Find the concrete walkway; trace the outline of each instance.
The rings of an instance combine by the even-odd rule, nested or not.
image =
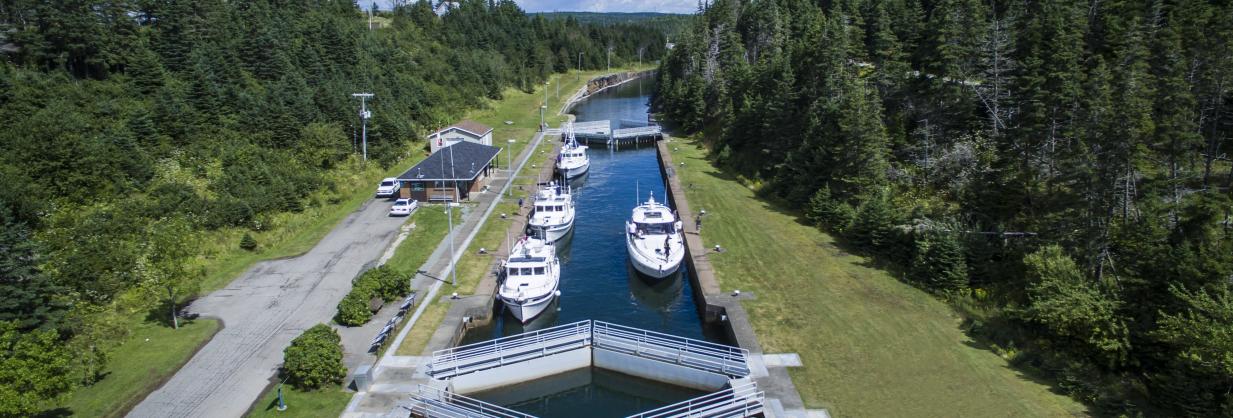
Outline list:
[[[343,221],[310,251],[300,257],[259,263],[228,286],[198,300],[187,308],[191,312],[223,320],[224,328],[166,383],[146,398],[129,413],[129,417],[240,417],[261,394],[282,362],[284,348],[305,329],[319,323],[330,323],[337,303],[350,290],[352,279],[377,259],[393,240],[405,218],[388,218],[389,202],[375,199],[367,202]]]

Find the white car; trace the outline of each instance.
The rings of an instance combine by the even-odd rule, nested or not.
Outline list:
[[[418,201],[410,199],[403,198],[396,200],[390,210],[390,216],[407,216],[414,212],[418,207]]]
[[[377,189],[376,194],[377,197],[390,197],[397,193],[400,187],[400,181],[396,178],[384,178],[381,182]]]

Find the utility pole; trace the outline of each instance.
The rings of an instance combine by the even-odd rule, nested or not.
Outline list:
[[[450,249],[450,268],[452,276],[451,284],[456,287],[457,283],[455,239],[453,232],[452,215],[452,207],[454,203],[459,197],[459,190],[457,186],[457,179],[454,173],[454,163],[452,146],[447,148],[449,148],[451,168],[451,178],[454,188],[454,192],[453,196],[447,204],[447,213],[449,233]]]
[[[510,180],[510,185],[506,187],[507,191],[507,198],[512,197],[512,186],[514,179],[515,174],[513,169],[512,156],[512,148],[516,140],[512,139],[507,139],[508,146],[506,147],[507,151],[507,155],[508,165],[507,169],[509,173]]]
[[[371,112],[366,109],[366,100],[373,97],[373,93],[353,93],[351,97],[358,97],[361,101],[361,109],[359,115],[362,121],[362,145],[363,159],[366,163],[367,158],[366,147],[366,128],[367,120],[371,118]]]
[[[611,64],[610,66],[612,47],[610,43],[609,44],[607,48],[607,72],[610,72]]]

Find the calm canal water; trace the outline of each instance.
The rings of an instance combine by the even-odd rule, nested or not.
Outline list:
[[[562,261],[561,296],[549,310],[525,326],[501,311],[500,302],[491,324],[468,331],[463,343],[471,343],[587,319],[599,320],[692,338],[723,342],[718,333],[705,329],[695,307],[691,284],[686,270],[652,285],[636,273],[628,262],[623,229],[631,210],[653,192],[657,201],[666,202],[665,188],[653,144],[627,145],[615,149],[596,142],[589,151],[591,166],[587,174],[573,182],[577,214],[573,234],[558,243],[558,254]],[[541,417],[593,416],[598,417],[621,416],[681,401],[696,396],[697,392],[600,370],[586,370],[520,384],[518,390],[503,389],[478,396],[483,399]],[[629,83],[591,97],[573,109],[578,121],[611,120],[615,128],[621,120],[645,122],[653,82],[648,79]]]

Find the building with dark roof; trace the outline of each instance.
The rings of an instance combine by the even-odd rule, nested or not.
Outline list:
[[[471,120],[463,120],[458,123],[429,134],[427,138],[430,145],[430,151],[434,153],[443,148],[461,142],[469,142],[484,145],[492,146],[492,138],[493,128]]]
[[[434,153],[398,177],[401,184],[400,197],[416,199],[422,202],[443,201],[459,201],[468,199],[471,192],[478,192],[495,169],[494,165],[496,158],[500,152],[500,148],[463,141],[444,148],[441,152]]]

